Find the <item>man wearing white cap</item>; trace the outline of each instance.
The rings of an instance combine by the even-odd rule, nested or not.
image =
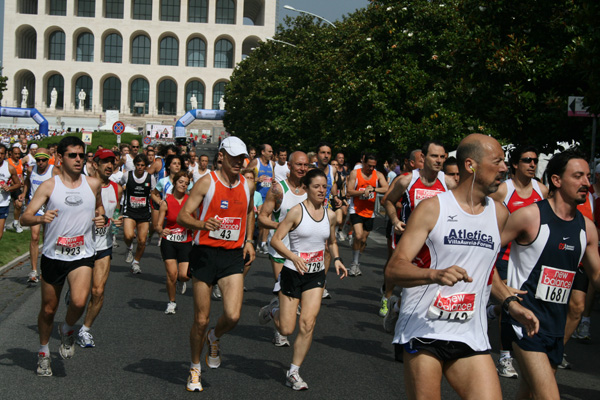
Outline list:
[[[193,279],[194,311],[194,321],[190,334],[191,358],[190,373],[187,383],[187,391],[203,391],[200,376],[200,361],[205,339],[210,347],[205,360],[209,368],[218,368],[221,363],[219,340],[221,336],[234,328],[240,317],[243,295],[243,277],[244,265],[250,265],[255,257],[252,237],[255,219],[253,202],[254,184],[246,180],[240,173],[244,160],[248,155],[247,148],[243,141],[236,137],[227,137],[220,143],[219,150],[223,157],[222,168],[218,171],[213,171],[200,179],[194,186],[177,219],[177,223],[183,227],[196,230],[193,248],[190,255],[190,268]],[[214,328],[207,332],[210,310],[212,288],[217,283],[223,294],[223,312]],[[193,216],[200,207],[201,212],[198,220]]]

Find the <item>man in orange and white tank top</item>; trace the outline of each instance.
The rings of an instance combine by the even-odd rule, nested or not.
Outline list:
[[[200,179],[194,186],[187,201],[178,216],[177,223],[185,228],[196,230],[193,247],[190,256],[190,267],[193,279],[194,313],[194,322],[190,333],[191,363],[187,386],[187,391],[203,391],[200,376],[200,359],[204,345],[205,339],[209,346],[206,361],[208,368],[218,368],[221,363],[219,340],[221,336],[234,328],[239,320],[243,296],[243,277],[244,265],[250,265],[255,257],[255,253],[252,239],[255,220],[254,211],[254,184],[247,181],[240,173],[245,158],[248,154],[245,143],[237,137],[230,136],[224,139],[219,146],[219,151],[223,157],[222,169],[214,171]],[[223,302],[223,315],[219,318],[215,327],[207,332],[209,318],[212,287],[217,284],[221,288]],[[192,217],[199,212],[199,219]]]
[[[22,233],[23,230],[19,222],[19,219],[22,211],[23,203],[19,198],[22,193],[22,188],[24,181],[24,174],[27,170],[26,166],[24,167],[21,157],[22,155],[20,144],[15,143],[11,149],[10,156],[7,161],[16,170],[20,185],[22,185],[16,190],[11,192],[11,196],[14,206],[14,216],[13,227],[17,233]]]
[[[350,174],[347,181],[347,195],[350,199],[349,211],[350,217],[354,232],[352,247],[353,251],[353,260],[348,271],[348,276],[358,276],[362,274],[359,267],[359,259],[360,255],[365,249],[368,236],[373,227],[375,203],[377,193],[385,193],[388,188],[388,183],[384,175],[375,169],[377,162],[375,154],[365,154],[364,160],[361,168],[354,169]]]

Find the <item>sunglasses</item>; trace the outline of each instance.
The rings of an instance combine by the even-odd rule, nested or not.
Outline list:
[[[138,148],[141,146],[131,146],[131,148]]]
[[[527,164],[531,163],[532,161],[536,164],[538,164],[539,159],[537,158],[529,157],[525,157],[527,158],[521,158],[520,161]]]
[[[76,159],[78,156],[80,159],[84,159],[85,155],[85,153],[66,153],[66,156],[71,159]]]
[[[48,161],[48,159],[44,158],[36,158],[35,161],[37,162],[41,162]]]

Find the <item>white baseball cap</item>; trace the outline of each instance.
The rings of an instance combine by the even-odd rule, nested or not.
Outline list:
[[[219,151],[223,149],[230,155],[234,157],[241,155],[245,155],[248,156],[247,148],[243,141],[237,137],[233,136],[230,136],[224,139],[223,139],[219,147]]]

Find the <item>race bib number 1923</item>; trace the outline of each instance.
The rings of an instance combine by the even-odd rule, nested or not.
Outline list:
[[[56,244],[55,254],[60,255],[70,256],[74,256],[85,255],[84,238],[83,234],[82,236],[70,237],[59,237]]]
[[[214,217],[218,220],[221,221],[221,225],[219,229],[209,232],[209,237],[216,239],[224,240],[229,241],[237,241],[239,238],[241,228],[242,218],[238,217],[225,217],[221,218],[217,216]]]
[[[474,314],[476,294],[474,293],[458,293],[443,297],[439,291],[438,291],[434,300],[430,306],[427,313],[427,317],[431,319],[464,321],[471,319]]]
[[[535,298],[541,299],[543,301],[561,304],[566,304],[569,298],[570,293],[575,275],[575,271],[568,271],[546,266],[542,266],[542,270],[538,282]]]

